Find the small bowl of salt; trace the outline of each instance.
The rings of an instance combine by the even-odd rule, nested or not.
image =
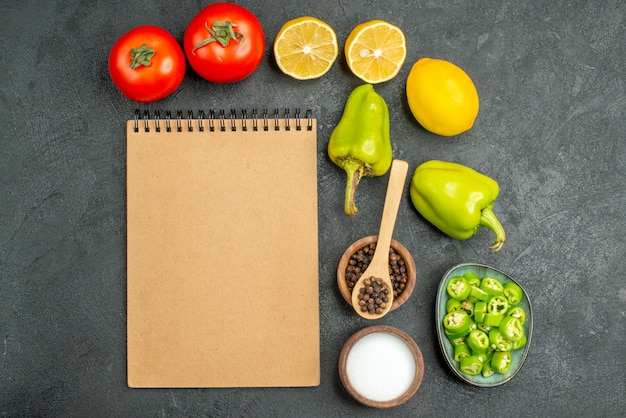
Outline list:
[[[385,325],[374,325],[362,329],[351,336],[344,345],[340,353],[338,364],[339,375],[342,383],[347,392],[356,400],[366,406],[377,408],[390,408],[403,404],[413,397],[419,388],[423,379],[424,369],[423,357],[420,348],[408,334],[394,327]],[[376,365],[373,373],[372,365]]]

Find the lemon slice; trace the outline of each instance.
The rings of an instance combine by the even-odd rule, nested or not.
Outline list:
[[[398,74],[406,58],[406,42],[404,34],[400,28],[385,21],[379,20],[373,20],[356,26],[348,36],[345,46],[345,55],[348,66],[355,75],[364,81],[372,84],[384,82],[392,79]]]
[[[308,15],[286,22],[276,36],[273,48],[277,65],[284,73],[296,79],[302,80],[318,78],[328,72],[338,55],[338,45],[335,32],[327,23]]]

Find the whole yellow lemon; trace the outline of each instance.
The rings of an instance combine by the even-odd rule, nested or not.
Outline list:
[[[446,60],[431,58],[421,58],[413,66],[407,78],[406,87],[407,101],[412,113],[420,124],[428,131],[443,136],[453,136],[469,130],[473,125],[478,114],[479,108],[479,98],[475,85],[466,72],[454,64]]]

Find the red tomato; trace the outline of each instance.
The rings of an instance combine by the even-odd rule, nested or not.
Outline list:
[[[109,57],[109,70],[112,80],[125,96],[134,101],[141,102],[149,102],[158,100],[165,97],[175,91],[183,80],[186,68],[185,56],[179,43],[167,30],[154,26],[140,26],[126,33],[114,44]]]
[[[247,77],[258,67],[264,55],[265,41],[263,30],[259,20],[249,11],[241,6],[226,2],[218,2],[210,5],[201,10],[190,22],[185,32],[183,42],[184,51],[191,66],[199,76],[213,82],[226,83],[238,81]]]

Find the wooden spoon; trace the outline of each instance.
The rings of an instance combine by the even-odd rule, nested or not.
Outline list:
[[[378,319],[388,313],[391,308],[393,301],[393,288],[389,272],[389,254],[393,231],[409,166],[407,162],[402,160],[394,160],[392,163],[382,216],[381,223],[374,255],[370,263],[367,268],[360,277],[353,289],[351,301],[354,309],[360,316],[366,319]],[[388,300],[380,313],[372,314],[366,310],[362,311],[359,298],[359,293],[364,286],[363,282],[372,277],[382,279],[382,281],[389,291]]]

